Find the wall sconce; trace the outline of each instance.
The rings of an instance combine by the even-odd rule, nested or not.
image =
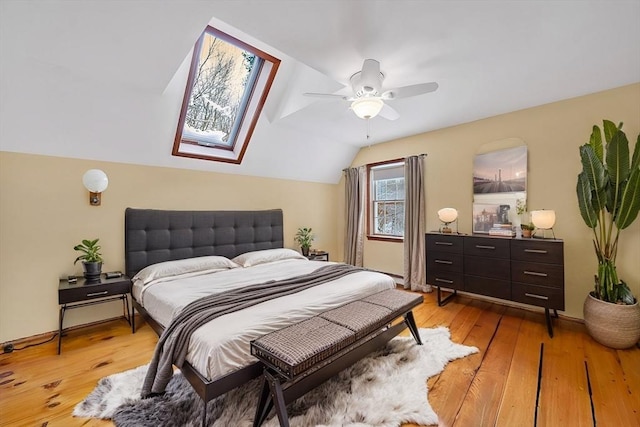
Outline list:
[[[90,193],[89,201],[91,206],[101,206],[101,193],[107,189],[108,185],[108,178],[106,174],[102,170],[96,169],[89,169],[83,176],[82,181],[84,186]]]
[[[441,233],[452,233],[452,229],[448,225],[456,221],[456,233],[458,233],[457,223],[458,213],[457,209],[451,208],[443,208],[438,211],[438,216],[443,225],[440,230]]]
[[[555,223],[556,219],[556,215],[554,210],[536,210],[531,212],[531,220],[535,227],[539,229],[543,230],[542,238],[545,238],[545,231],[550,229],[554,239],[555,239],[555,235],[553,231],[553,227]]]

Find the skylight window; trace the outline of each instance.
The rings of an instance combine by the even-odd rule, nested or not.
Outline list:
[[[208,26],[195,45],[186,89],[173,148],[173,155],[240,164],[245,152],[279,65],[281,61],[252,46],[214,28]]]

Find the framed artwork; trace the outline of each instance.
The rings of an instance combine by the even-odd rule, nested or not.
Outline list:
[[[476,155],[474,159],[473,180],[473,187],[474,195],[479,194],[506,193],[521,192],[526,191],[527,165],[527,146],[520,146]]]
[[[493,224],[500,223],[501,207],[506,205],[479,203],[473,203],[473,233],[481,233],[488,234],[493,225]]]

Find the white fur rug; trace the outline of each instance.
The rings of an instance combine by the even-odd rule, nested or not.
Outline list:
[[[430,329],[419,329],[424,345],[418,346],[412,338],[393,338],[384,349],[370,355],[288,406],[291,427],[325,426],[378,427],[394,427],[410,422],[422,425],[437,424],[438,419],[427,400],[426,379],[441,372],[448,362],[477,352],[478,348],[452,343],[448,328],[441,327]],[[142,381],[146,371],[146,365],[135,369],[103,378],[91,394],[74,408],[73,416],[112,419],[116,426],[198,426],[201,422],[202,402],[181,374],[176,372],[163,396],[141,400],[139,396]],[[217,427],[252,425],[260,382],[256,379],[210,402],[207,407],[209,425]],[[277,417],[272,416],[262,426],[275,427],[279,425]]]

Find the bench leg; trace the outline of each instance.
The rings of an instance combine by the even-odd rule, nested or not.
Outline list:
[[[266,418],[273,406],[273,400],[271,397],[269,384],[263,374],[263,378],[262,385],[259,400],[254,419],[253,427],[260,427]]]
[[[274,377],[269,371],[265,370],[264,375],[265,379],[268,383],[271,395],[271,399],[275,405],[275,410],[278,417],[280,423],[280,427],[289,427],[289,423],[288,416],[286,409],[286,405],[284,399],[283,391],[279,380]]]
[[[412,311],[410,311],[404,315],[404,319],[413,337],[416,341],[418,345],[422,345],[422,342],[419,333],[418,329],[413,316]]]

